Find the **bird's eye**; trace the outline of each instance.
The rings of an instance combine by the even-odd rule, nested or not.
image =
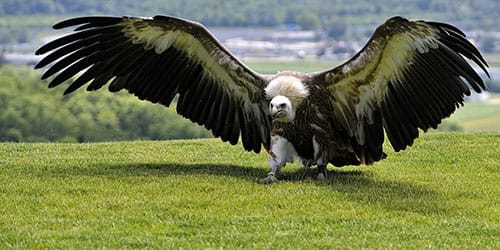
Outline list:
[[[284,103],[283,103],[279,105],[279,108],[282,109],[286,108],[286,104]]]

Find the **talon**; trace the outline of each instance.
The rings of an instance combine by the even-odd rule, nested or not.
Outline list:
[[[275,182],[278,182],[278,179],[273,175],[268,175],[267,177],[263,178],[257,178],[257,180],[256,181],[261,184],[271,184]]]
[[[318,166],[318,171],[317,180],[323,180],[327,179],[328,175],[327,169],[326,166]]]
[[[317,176],[317,180],[325,180],[326,178],[326,177],[323,173],[319,173]]]

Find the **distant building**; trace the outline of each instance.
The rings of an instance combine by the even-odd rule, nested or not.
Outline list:
[[[490,97],[490,93],[486,91],[484,91],[481,93],[477,93],[473,91],[471,91],[471,95],[470,96],[466,96],[465,99],[466,102],[486,102],[488,101]]]
[[[19,66],[24,65],[34,66],[40,59],[40,57],[33,54],[28,54],[10,53],[6,53],[5,55],[4,53],[4,58],[5,62],[17,65]]]

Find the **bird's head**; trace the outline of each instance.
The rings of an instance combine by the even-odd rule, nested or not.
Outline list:
[[[272,115],[273,120],[281,122],[291,122],[295,119],[297,106],[298,107],[303,99],[309,95],[309,89],[302,83],[300,79],[294,76],[285,75],[283,76],[279,76],[272,80],[265,89],[266,95],[270,100],[269,107],[270,114]]]
[[[277,95],[279,96],[275,96],[270,102],[269,107],[269,109],[273,119],[274,120],[282,122],[290,122],[294,120],[295,116],[295,109],[291,101],[286,97],[281,95]]]

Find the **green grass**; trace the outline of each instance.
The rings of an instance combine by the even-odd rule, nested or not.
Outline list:
[[[273,185],[260,185],[255,182],[255,177],[262,177],[267,173],[266,154],[257,155],[214,139],[179,141],[93,143],[86,144],[22,144],[0,143],[0,247],[59,249],[90,248],[153,248],[158,249],[181,248],[189,249],[210,248],[272,248],[303,249],[330,248],[353,249],[367,248],[390,249],[412,248],[455,249],[500,249],[500,192],[498,186],[500,179],[500,133],[434,133],[424,135],[408,150],[396,153],[389,150],[387,159],[370,167],[329,168],[330,178],[322,183],[311,179],[312,172],[293,164],[285,168],[286,180]]]
[[[465,131],[500,131],[500,104],[486,103],[466,103],[463,107],[459,108],[451,117],[447,119],[448,121],[455,122],[465,129]]]
[[[247,63],[250,67],[257,72],[267,74],[274,74],[279,71],[289,70],[293,70],[303,72],[313,72],[325,70],[330,69],[339,65],[343,62],[338,61],[328,62],[322,62],[305,60],[301,61],[281,62],[271,61],[270,61],[248,62]]]
[[[484,54],[484,57],[488,63],[490,67],[500,67],[500,53],[490,53],[488,54]]]

